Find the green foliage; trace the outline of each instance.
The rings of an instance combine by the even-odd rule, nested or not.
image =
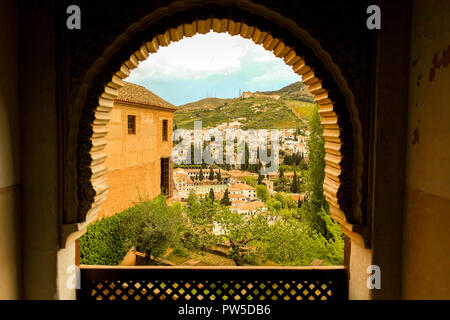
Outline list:
[[[269,198],[270,196],[266,186],[264,185],[257,185],[256,188],[256,192],[257,198],[264,202],[266,202]]]
[[[239,213],[230,211],[227,207],[194,197],[190,198],[187,214],[190,218],[190,225],[186,230],[182,239],[184,246],[194,251],[209,251],[213,245],[224,244],[229,245],[231,249],[228,256],[238,265],[248,264],[255,265],[263,264],[267,260],[283,265],[308,265],[315,259],[322,259],[326,264],[337,265],[343,263],[344,238],[337,223],[333,222],[324,209],[316,213],[324,222],[330,236],[327,238],[315,230],[306,222],[298,219],[296,203],[291,197],[277,194],[266,201],[268,206],[273,206],[273,210],[266,213],[260,213],[254,216],[246,216]],[[214,226],[220,226],[221,231],[220,235],[215,236],[212,232]],[[271,224],[267,223],[269,217],[275,218],[275,222]],[[213,214],[206,213],[212,208]]]
[[[262,182],[264,178],[261,174],[260,172],[258,175],[257,181],[257,185],[261,185],[263,184]]]
[[[229,194],[228,187],[225,191],[224,195],[220,202],[222,205],[226,206],[230,206],[232,204],[229,198]]]
[[[217,175],[217,180],[220,182],[222,182],[222,178],[221,171],[220,168]]]
[[[210,170],[209,176],[209,180],[212,180],[210,181],[214,180],[214,172],[212,167]]]
[[[101,219],[88,226],[86,233],[80,239],[80,260],[81,264],[97,265],[116,265],[120,263],[129,249],[133,246],[144,248],[144,244],[149,251],[155,256],[163,252],[167,245],[175,243],[178,236],[176,231],[181,221],[181,208],[179,205],[167,206],[164,196],[160,196],[150,201],[140,203],[135,206],[113,216]],[[142,235],[147,233],[149,240]],[[148,247],[153,244],[152,248]]]
[[[249,185],[256,188],[258,180],[256,177],[252,176],[245,176],[241,178],[241,179]]]
[[[306,224],[294,218],[295,214],[295,209],[282,209],[280,215],[284,219],[279,219],[271,226],[263,242],[264,254],[265,259],[270,260],[283,265],[308,265],[315,259],[322,259],[328,265],[338,265],[343,264],[344,240],[338,224],[332,221],[328,214],[323,210],[317,214],[322,215],[332,235],[329,240],[312,229]]]
[[[215,221],[221,228],[223,232],[221,238],[228,242],[231,247],[230,258],[234,260],[237,265],[243,265],[246,263],[250,263],[255,264],[262,255],[261,246],[255,246],[255,250],[244,250],[246,246],[257,245],[262,240],[269,229],[269,226],[266,219],[259,215],[250,219],[239,213],[231,211],[227,208],[221,208],[215,216]]]
[[[213,217],[216,212],[216,204],[206,199],[198,199],[194,193],[190,193],[188,200],[188,205],[186,208],[186,212],[188,220],[181,234],[181,241],[184,247],[193,251],[205,251],[210,249],[217,241],[215,236],[212,231],[213,229]]]
[[[80,257],[80,263],[87,265],[116,265],[120,263],[131,246],[125,244],[133,237],[139,232],[130,228],[128,234],[122,230],[122,226],[128,222],[133,214],[137,214],[137,209],[133,207],[113,216],[101,219],[89,225],[85,234],[79,239]]]
[[[290,190],[290,180],[287,178],[283,176],[275,181],[274,184],[274,190],[278,192],[289,192]]]
[[[323,129],[320,122],[320,116],[317,108],[315,108],[310,121],[310,135],[307,146],[309,153],[309,167],[306,173],[306,187],[308,199],[318,212],[322,206],[327,209],[328,205],[323,194],[323,184],[325,173],[325,154],[323,133]]]
[[[301,190],[300,189],[299,183],[296,171],[294,171],[293,182],[292,180],[291,188],[291,192],[293,193],[297,193]]]
[[[214,127],[225,122],[230,122],[238,118],[247,118],[243,123],[243,129],[254,128],[254,129],[285,128],[303,127],[303,121],[292,112],[291,108],[286,105],[282,99],[277,100],[261,97],[263,98],[254,98],[234,99],[229,101],[227,105],[223,104],[210,108],[181,108],[174,113],[174,118],[179,128],[188,129],[193,129],[194,120],[202,120],[202,127]],[[265,110],[263,113],[261,110]]]
[[[178,202],[169,207],[164,196],[160,195],[153,200],[139,204],[139,214],[133,216],[129,224],[130,226],[125,226],[125,230],[130,228],[141,231],[137,236],[130,239],[129,244],[136,247],[138,251],[143,253],[148,257],[161,257],[169,247],[175,247],[178,245],[180,229],[182,224],[181,206]]]
[[[288,154],[284,156],[283,163],[284,165],[288,165],[300,167],[302,166],[303,167],[305,163],[304,161],[304,157],[299,153],[294,153],[292,154]]]
[[[266,203],[269,210],[274,211],[279,211],[281,210],[283,206],[282,207],[282,202],[273,198],[269,198]]]
[[[266,201],[266,205],[267,205],[269,210],[278,212],[282,210],[283,209],[296,209],[297,207],[297,202],[290,196],[286,195],[286,196],[279,192],[278,192],[274,194],[272,198],[271,198]]]
[[[214,202],[215,200],[215,196],[213,188],[210,188],[209,194],[209,198],[211,202]]]

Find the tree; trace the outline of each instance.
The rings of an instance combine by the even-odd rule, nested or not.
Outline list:
[[[211,180],[214,180],[214,173],[213,168],[210,168],[209,179],[209,180],[213,181]]]
[[[323,184],[325,173],[325,154],[323,133],[323,129],[320,122],[320,117],[317,106],[315,108],[310,119],[310,134],[307,146],[309,153],[309,162],[308,169],[306,173],[306,191],[311,202],[315,210],[319,211],[321,207],[325,208],[327,210],[328,206],[323,193]]]
[[[275,191],[282,192],[289,192],[290,190],[290,186],[289,188],[290,181],[288,178],[284,177],[277,179],[274,184],[274,187]]]
[[[261,174],[260,172],[258,175],[258,177],[257,184],[260,185],[264,184],[262,183],[264,182],[262,182],[264,178]]]
[[[217,176],[217,180],[220,182],[222,182],[221,170],[219,169]]]
[[[282,202],[273,198],[269,198],[266,203],[269,209],[269,210],[276,211],[280,211],[283,207]]]
[[[185,209],[188,220],[184,225],[183,230],[180,235],[180,239],[184,247],[190,250],[197,251],[205,251],[210,249],[213,245],[217,243],[217,239],[213,233],[213,217],[216,211],[213,203],[207,199],[198,199],[194,193],[191,193],[188,199],[188,204]]]
[[[284,177],[284,173],[285,169],[281,167],[280,166],[279,173],[279,178],[283,178]]]
[[[268,200],[268,204],[273,204],[273,209],[267,213],[263,213],[249,217],[232,211],[227,207],[217,203],[213,203],[206,199],[197,200],[196,197],[190,197],[186,211],[191,223],[184,230],[181,238],[183,245],[191,250],[200,251],[206,251],[218,244],[226,245],[231,248],[228,257],[234,260],[236,265],[250,264],[257,265],[269,260],[282,265],[309,265],[313,259],[322,259],[328,264],[337,265],[343,263],[344,238],[337,223],[332,221],[329,215],[323,210],[319,211],[316,215],[322,218],[330,235],[328,239],[310,227],[309,224],[295,217],[296,208],[289,209],[289,204],[283,209],[279,198],[284,202],[282,194],[278,194]],[[269,225],[268,219],[271,215],[279,218]],[[192,213],[198,208],[202,213],[198,215]],[[219,227],[219,231],[214,227]],[[209,211],[213,213],[205,213]]]
[[[195,150],[194,143],[192,143],[190,147],[190,163],[188,164],[194,164],[195,162]]]
[[[222,229],[221,238],[228,242],[231,248],[229,255],[230,258],[234,260],[235,264],[239,266],[248,263],[257,264],[257,261],[262,258],[262,246],[254,246],[262,241],[269,229],[268,221],[263,216],[259,215],[251,218],[247,218],[243,215],[239,213],[231,211],[226,207],[222,207],[215,216],[215,222]],[[252,250],[244,250],[251,246],[256,248]]]
[[[269,197],[269,193],[266,186],[264,185],[257,185],[256,188],[256,192],[257,196],[261,201],[266,202]]]
[[[203,172],[201,167],[200,169],[199,175],[199,179],[201,182],[204,178]]]
[[[216,201],[215,200],[215,196],[213,188],[210,188],[209,194],[209,198],[211,201],[212,202]]]
[[[220,202],[222,205],[229,206],[232,204],[229,198],[229,194],[228,187],[225,191],[224,195]]]
[[[139,204],[139,213],[135,215],[132,220],[130,220],[125,228],[139,229],[140,231],[138,235],[129,240],[129,244],[136,247],[137,251],[145,254],[146,258],[150,260],[163,255],[169,247],[173,247],[177,246],[179,239],[179,233],[181,229],[182,223],[181,207],[179,204],[168,207],[165,197],[161,195],[150,201]]]
[[[299,191],[299,184],[297,175],[296,171],[294,171],[293,182],[292,180],[291,188],[291,192],[294,193],[298,193]]]

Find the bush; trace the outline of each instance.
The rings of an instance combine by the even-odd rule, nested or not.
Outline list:
[[[179,205],[167,206],[164,196],[159,196],[150,201],[142,202],[124,211],[113,216],[101,219],[88,226],[87,231],[80,239],[79,243],[80,251],[80,263],[91,265],[116,265],[120,263],[128,251],[132,246],[136,246],[138,250],[142,248],[147,253],[152,253],[155,257],[161,254],[167,249],[168,245],[177,243],[172,239],[178,239],[179,224],[181,223],[181,209]]]
[[[168,206],[165,197],[160,195],[153,200],[139,204],[138,207],[139,215],[135,216],[128,226],[125,226],[126,234],[132,234],[129,238],[128,244],[136,247],[137,251],[144,253],[147,258],[154,257],[161,257],[169,247],[176,247],[179,243],[179,234],[182,224],[181,206],[178,202],[171,206]],[[141,230],[138,234],[133,233],[136,230]]]
[[[91,265],[116,265],[120,263],[128,251],[132,247],[126,244],[137,230],[133,230],[129,228],[124,232],[123,226],[128,224],[133,215],[138,213],[137,207],[132,207],[122,212],[110,217],[104,218],[93,223],[87,228],[87,232],[81,237],[79,242],[80,254],[80,263]]]

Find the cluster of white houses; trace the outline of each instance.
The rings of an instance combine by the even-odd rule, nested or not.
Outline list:
[[[244,171],[234,170],[227,171],[220,169],[221,181],[218,181],[217,176],[219,173],[219,169],[213,169],[215,176],[211,181],[209,177],[211,170],[209,169],[202,170],[203,180],[199,181],[200,169],[190,169],[178,168],[173,171],[174,193],[174,198],[178,200],[186,200],[192,191],[197,195],[204,196],[208,194],[212,188],[216,198],[220,199],[224,196],[225,190],[228,189],[229,197],[231,204],[230,209],[247,214],[254,213],[259,209],[264,209],[264,204],[257,200],[256,189],[241,179],[245,176],[257,177],[257,174]],[[273,182],[268,179],[264,179],[269,186],[269,189],[273,191]]]

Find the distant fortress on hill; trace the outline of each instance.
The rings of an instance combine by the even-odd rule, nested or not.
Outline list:
[[[280,99],[280,95],[276,95],[274,94],[270,95],[256,92],[246,91],[248,92],[243,92],[241,95],[242,98],[251,98],[249,97],[258,98],[267,98],[271,99],[278,100]]]

